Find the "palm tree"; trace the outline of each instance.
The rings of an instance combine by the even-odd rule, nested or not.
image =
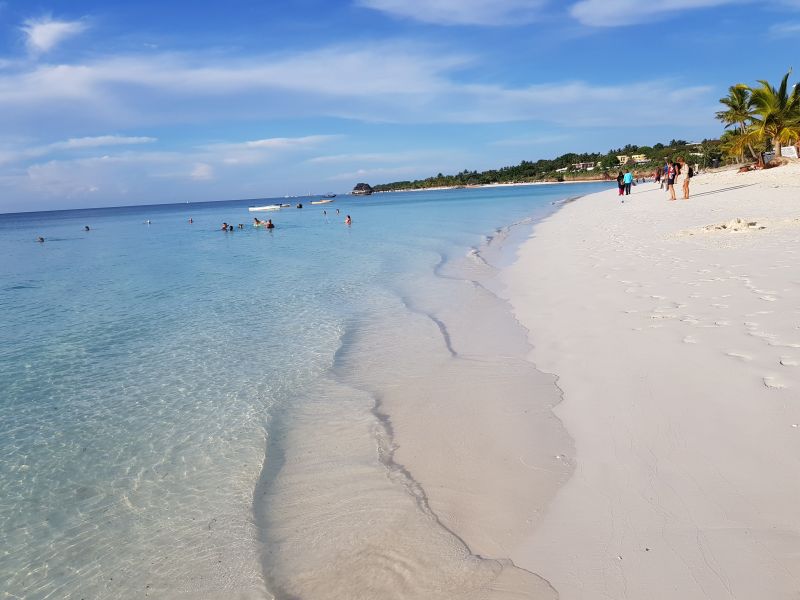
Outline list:
[[[788,88],[788,79],[791,73],[791,69],[783,78],[778,90],[764,80],[759,80],[760,86],[750,90],[752,104],[754,108],[752,127],[771,141],[776,156],[781,156],[781,145],[795,143],[800,137],[800,86],[796,84],[792,86],[791,93]]]
[[[736,157],[744,157],[744,150],[748,149],[753,159],[760,162],[760,154],[754,150],[753,145],[757,145],[761,142],[760,135],[750,131],[750,125],[754,116],[754,107],[751,95],[751,89],[742,83],[729,87],[728,97],[720,98],[719,102],[725,106],[726,110],[716,112],[716,118],[724,123],[725,128],[734,127],[733,132],[727,137],[729,142],[735,140],[734,146],[738,149],[732,152]]]

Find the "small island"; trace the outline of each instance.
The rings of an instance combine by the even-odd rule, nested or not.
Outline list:
[[[353,188],[352,195],[368,195],[372,194],[374,190],[369,184],[365,183],[359,183]]]

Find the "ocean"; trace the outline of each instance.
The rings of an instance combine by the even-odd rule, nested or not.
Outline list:
[[[505,310],[491,279],[539,219],[551,214],[562,200],[607,188],[601,183],[447,190],[337,197],[334,203],[294,207],[256,215],[274,220],[275,230],[254,229],[246,200],[0,215],[0,584],[8,598],[208,598],[481,597],[502,568],[470,554],[462,540],[438,521],[414,475],[393,460],[392,427],[379,405],[386,394],[397,403],[418,372],[477,343],[476,352],[504,354],[490,328],[458,311],[465,298],[480,286],[482,311]],[[245,227],[220,232],[222,221]]]

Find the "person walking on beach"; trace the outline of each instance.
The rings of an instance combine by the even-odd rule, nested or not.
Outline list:
[[[621,196],[624,194],[624,176],[622,172],[623,171],[619,171],[616,179],[618,186],[618,195]]]
[[[680,187],[683,193],[683,200],[689,200],[689,181],[691,174],[691,167],[688,165],[683,157],[678,157],[679,168],[679,172],[675,183]],[[673,191],[673,197],[674,195],[674,189]]]
[[[633,182],[633,176],[629,168],[625,174],[623,178],[625,191],[625,195],[630,195],[631,191],[631,187]]]
[[[667,184],[669,165],[668,161],[665,158],[665,162],[663,167],[661,170],[661,184],[660,189],[665,189]]]

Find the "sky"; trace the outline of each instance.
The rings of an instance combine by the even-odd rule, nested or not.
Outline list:
[[[468,170],[484,170],[572,152],[604,152],[620,146],[718,137],[722,127],[713,117],[730,84],[766,79],[776,84],[788,69],[799,65],[800,0],[369,0],[83,1],[0,0],[0,213],[40,210],[348,192],[357,182],[375,184]]]

